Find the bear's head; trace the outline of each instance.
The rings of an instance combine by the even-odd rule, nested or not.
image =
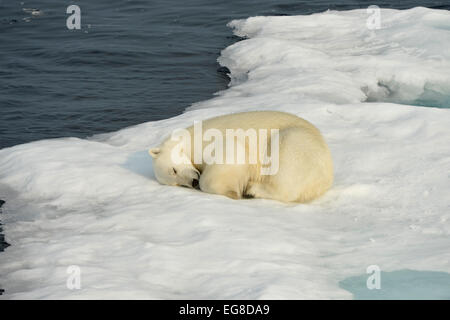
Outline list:
[[[183,186],[191,188],[198,188],[199,186],[200,173],[194,166],[190,158],[185,153],[183,149],[175,149],[173,143],[167,142],[159,147],[150,149],[149,152],[153,159],[153,170],[158,181],[162,184],[174,186]]]

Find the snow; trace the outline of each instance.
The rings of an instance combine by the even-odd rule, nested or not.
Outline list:
[[[368,265],[378,265],[384,274],[407,269],[419,272],[450,273],[450,192],[450,109],[435,107],[450,107],[450,40],[447,35],[450,25],[450,12],[416,8],[402,11],[382,9],[380,30],[368,30],[365,26],[367,15],[365,10],[320,13],[309,16],[281,17],[254,17],[229,23],[237,35],[248,38],[224,49],[218,61],[231,70],[231,86],[211,99],[194,104],[182,115],[166,120],[145,123],[88,139],[65,138],[39,141],[0,150],[0,198],[6,200],[1,217],[7,242],[11,244],[0,256],[0,287],[5,289],[5,299],[79,299],[83,298],[144,299],[350,299],[355,297],[339,283],[365,273]],[[336,174],[334,187],[321,198],[309,204],[289,204],[267,200],[234,200],[189,189],[159,185],[155,180],[147,150],[160,142],[173,130],[216,115],[248,110],[279,110],[294,113],[310,121],[320,128],[332,151]],[[79,266],[81,273],[81,290],[67,288],[68,266]],[[424,296],[434,287],[424,279]],[[443,297],[450,298],[450,290],[440,289]],[[407,299],[409,290],[406,285],[401,293]]]

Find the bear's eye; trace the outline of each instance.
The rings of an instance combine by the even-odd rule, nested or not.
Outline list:
[[[175,175],[177,174],[177,170],[174,168],[172,168],[174,176]]]

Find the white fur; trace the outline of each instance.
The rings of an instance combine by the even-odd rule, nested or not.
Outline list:
[[[187,164],[175,165],[171,160],[171,150],[177,143],[168,139],[158,148],[154,148],[149,151],[153,158],[153,165],[156,177],[160,183],[170,185],[182,185],[191,187],[193,180],[197,179],[200,173],[200,189],[205,192],[224,195],[234,199],[249,197],[273,199],[288,202],[305,202],[315,199],[329,189],[333,181],[333,167],[330,151],[319,130],[310,123],[303,119],[288,113],[269,111],[239,113],[221,116],[203,121],[203,132],[210,128],[218,129],[225,134],[225,129],[279,129],[279,171],[273,175],[261,175],[261,163],[251,164],[247,163],[243,164],[194,164],[193,151]],[[193,147],[194,142],[193,127],[186,128],[191,134]],[[271,142],[269,138],[269,151]],[[245,147],[248,148],[248,140]]]

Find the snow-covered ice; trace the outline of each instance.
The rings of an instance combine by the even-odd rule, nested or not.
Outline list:
[[[382,9],[380,30],[368,30],[366,10],[332,11],[306,16],[278,17],[254,17],[229,23],[236,35],[247,38],[223,50],[218,62],[232,70],[230,87],[209,100],[194,104],[182,115],[166,120],[150,122],[88,139],[65,138],[39,141],[0,150],[0,198],[6,200],[1,217],[7,242],[11,244],[0,256],[0,286],[6,293],[0,298],[76,299],[80,298],[221,299],[247,298],[252,299],[349,299],[354,296],[339,283],[365,273],[368,265],[378,265],[384,273],[404,269],[450,273],[450,108],[450,15],[449,11],[416,8],[402,11]],[[174,129],[192,125],[194,121],[222,114],[248,110],[278,110],[294,113],[312,122],[320,129],[330,145],[335,165],[335,185],[325,196],[309,204],[288,204],[266,200],[234,200],[189,189],[159,185],[153,176],[148,148],[156,145]],[[81,290],[69,290],[66,285],[70,265],[80,266]],[[433,286],[424,285],[423,296]]]

